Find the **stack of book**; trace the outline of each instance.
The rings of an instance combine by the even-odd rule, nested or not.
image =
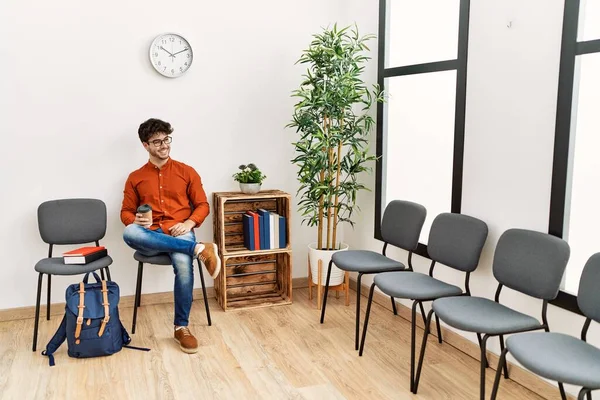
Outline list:
[[[247,211],[243,216],[244,246],[250,250],[262,250],[286,248],[287,244],[286,231],[286,218],[279,214],[262,209],[258,209],[256,212],[252,211]]]
[[[88,246],[89,247],[83,247],[76,249],[63,253],[63,259],[64,264],[86,264],[97,260],[107,256],[108,255],[107,250],[104,246],[96,246],[92,247]]]

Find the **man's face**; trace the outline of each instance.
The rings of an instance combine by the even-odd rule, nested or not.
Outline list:
[[[149,139],[147,143],[145,141],[143,144],[146,149],[152,157],[162,160],[168,159],[170,152],[170,143],[166,143],[171,141],[171,137],[164,133],[159,132],[155,134]]]

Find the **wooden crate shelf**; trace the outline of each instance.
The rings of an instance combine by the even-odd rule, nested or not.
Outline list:
[[[264,191],[250,195],[239,192],[213,192],[214,218],[214,234],[222,262],[221,272],[215,281],[215,290],[218,302],[224,310],[255,308],[292,303],[292,268],[290,238],[290,217],[291,195],[281,191]],[[248,250],[243,243],[242,215],[247,211],[255,211],[260,208],[279,214],[286,218],[286,234],[287,242],[285,248],[264,250]]]

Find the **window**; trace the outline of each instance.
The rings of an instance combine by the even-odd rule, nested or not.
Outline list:
[[[377,155],[382,159],[377,164],[375,228],[375,237],[381,239],[380,232],[381,218],[388,203],[395,199],[409,200],[425,205],[429,214],[423,228],[417,253],[426,256],[426,244],[433,217],[442,212],[460,212],[461,202],[465,103],[469,0],[380,0],[378,83],[387,94],[387,102],[378,106],[377,123]]]
[[[571,255],[562,284],[562,290],[556,304],[577,312],[576,299],[581,272],[586,261],[594,253],[600,251],[600,234],[597,227],[600,226],[600,191],[596,188],[600,180],[600,169],[597,162],[597,155],[600,150],[600,114],[598,110],[600,103],[600,0],[566,0],[565,5],[557,111],[549,228],[549,233],[563,238],[568,241],[571,247]]]

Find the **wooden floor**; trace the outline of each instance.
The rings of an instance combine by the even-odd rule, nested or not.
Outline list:
[[[172,338],[173,305],[142,306],[138,314],[138,328],[131,345],[151,347],[150,353],[125,349],[114,356],[81,360],[67,357],[66,342],[56,354],[56,367],[49,367],[47,358],[31,351],[33,319],[0,323],[0,399],[237,399],[478,399],[479,362],[447,344],[440,345],[431,335],[418,396],[409,392],[410,326],[406,320],[377,305],[373,306],[364,357],[359,357],[354,348],[354,305],[344,307],[342,295],[338,301],[332,296],[327,309],[325,324],[319,324],[319,312],[314,304],[309,303],[307,289],[294,290],[294,305],[224,313],[211,298],[212,327],[208,327],[201,302],[193,303],[191,330],[200,340],[200,351],[192,356],[181,352]],[[498,399],[541,399],[537,395],[511,381],[503,381]],[[41,321],[39,348],[43,349],[60,322],[60,317]],[[132,308],[120,309],[123,323],[130,327]],[[487,377],[488,395],[494,378],[490,371]],[[422,331],[418,330],[419,345]]]

